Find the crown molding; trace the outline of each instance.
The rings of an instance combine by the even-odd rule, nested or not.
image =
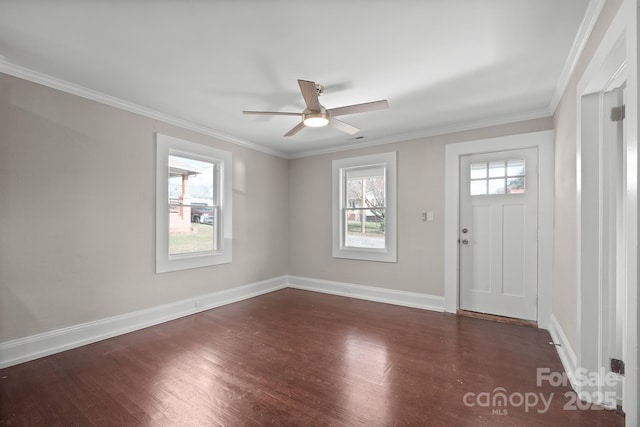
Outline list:
[[[591,0],[588,5],[582,22],[579,28],[559,79],[549,105],[549,109],[553,115],[567,87],[569,81],[574,71],[582,53],[607,0]]]
[[[395,135],[387,137],[372,139],[365,142],[349,143],[343,145],[304,151],[290,154],[289,159],[301,158],[334,153],[344,151],[364,148],[381,145],[401,142],[451,134],[479,129],[495,126],[506,125],[523,121],[539,119],[552,116],[552,112],[546,108],[542,108],[533,111],[505,116],[499,118],[470,121],[450,126],[436,127],[415,132]]]
[[[0,58],[0,72],[74,95],[169,124],[216,138],[226,142],[285,159],[301,158],[369,147],[449,134],[494,126],[504,125],[521,121],[543,118],[551,116],[554,110],[546,108],[502,117],[494,119],[486,119],[466,122],[450,126],[435,127],[415,132],[406,133],[359,142],[350,142],[340,145],[291,153],[283,152],[238,138],[199,124],[118,98],[51,76],[9,62]],[[592,0],[592,2],[602,2],[605,0]]]
[[[0,58],[0,72],[58,90],[103,104],[130,112],[149,118],[219,139],[223,141],[285,159],[289,157],[286,153],[276,150],[232,136],[211,128],[168,114],[164,113],[115,97],[45,74],[9,62]]]

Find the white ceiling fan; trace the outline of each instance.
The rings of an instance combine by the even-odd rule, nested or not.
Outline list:
[[[321,127],[329,125],[339,130],[351,135],[357,133],[360,129],[335,118],[337,116],[380,110],[388,108],[388,104],[387,100],[382,100],[340,107],[328,109],[326,109],[319,103],[319,97],[323,92],[323,87],[315,82],[303,80],[298,80],[299,86],[307,108],[301,112],[283,112],[261,111],[243,111],[244,114],[263,115],[277,115],[300,116],[302,121],[283,136],[293,136],[305,127]]]

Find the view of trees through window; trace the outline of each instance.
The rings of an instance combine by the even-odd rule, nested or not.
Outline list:
[[[385,248],[385,168],[381,166],[370,166],[359,168],[345,169],[345,196],[344,211],[346,229],[344,247],[363,248]]]

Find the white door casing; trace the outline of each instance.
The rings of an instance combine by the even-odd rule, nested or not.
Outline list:
[[[601,165],[603,171],[602,178],[602,264],[601,279],[604,286],[602,297],[603,317],[601,326],[603,336],[601,347],[603,367],[608,375],[611,371],[610,359],[624,360],[623,346],[626,327],[626,312],[624,292],[626,287],[625,278],[626,262],[624,249],[626,232],[625,218],[624,181],[626,157],[624,151],[624,120],[611,120],[609,114],[603,122],[603,141]],[[609,113],[615,108],[624,105],[624,87],[620,86],[603,94],[603,111]],[[615,405],[622,405],[622,377],[617,378],[621,381],[616,384],[608,383],[603,387],[602,392],[611,397],[615,396]]]
[[[537,147],[539,176],[538,183],[538,275],[538,306],[537,311],[538,327],[549,328],[551,324],[553,262],[553,208],[554,186],[554,131],[543,131],[449,144],[445,148],[445,270],[445,311],[455,313],[459,307],[459,250],[458,246],[459,220],[460,158],[465,155]]]
[[[629,269],[635,263],[629,264],[629,240],[635,239],[630,232],[633,222],[630,218],[628,193],[635,185],[629,186],[628,173],[635,169],[636,156],[629,156],[628,142],[624,132],[626,120],[611,120],[616,115],[612,109],[623,105],[626,82],[628,78],[626,56],[626,39],[622,37],[614,41],[594,59],[579,84],[578,109],[579,113],[577,155],[577,181],[580,185],[577,200],[576,223],[578,227],[577,241],[578,319],[577,367],[590,372],[600,372],[608,381],[574,385],[582,399],[612,408],[622,404],[623,410],[629,408],[625,401],[626,377],[618,376],[619,382],[611,382],[611,358],[627,360],[629,352],[625,343],[628,332],[626,297],[629,289]]]
[[[538,157],[537,148],[522,149],[462,156],[460,170],[460,224],[459,228],[460,290],[460,308],[466,310],[534,321],[537,321],[538,255],[537,251],[538,211]]]

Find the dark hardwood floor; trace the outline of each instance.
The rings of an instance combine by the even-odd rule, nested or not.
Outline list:
[[[548,368],[552,372],[562,372],[561,363],[546,331],[528,327],[395,306],[309,292],[286,289],[9,368],[0,370],[0,425],[25,426],[457,426],[624,426],[624,417],[611,411],[572,408],[575,398],[569,385],[553,387],[546,381],[537,385],[537,368]]]

